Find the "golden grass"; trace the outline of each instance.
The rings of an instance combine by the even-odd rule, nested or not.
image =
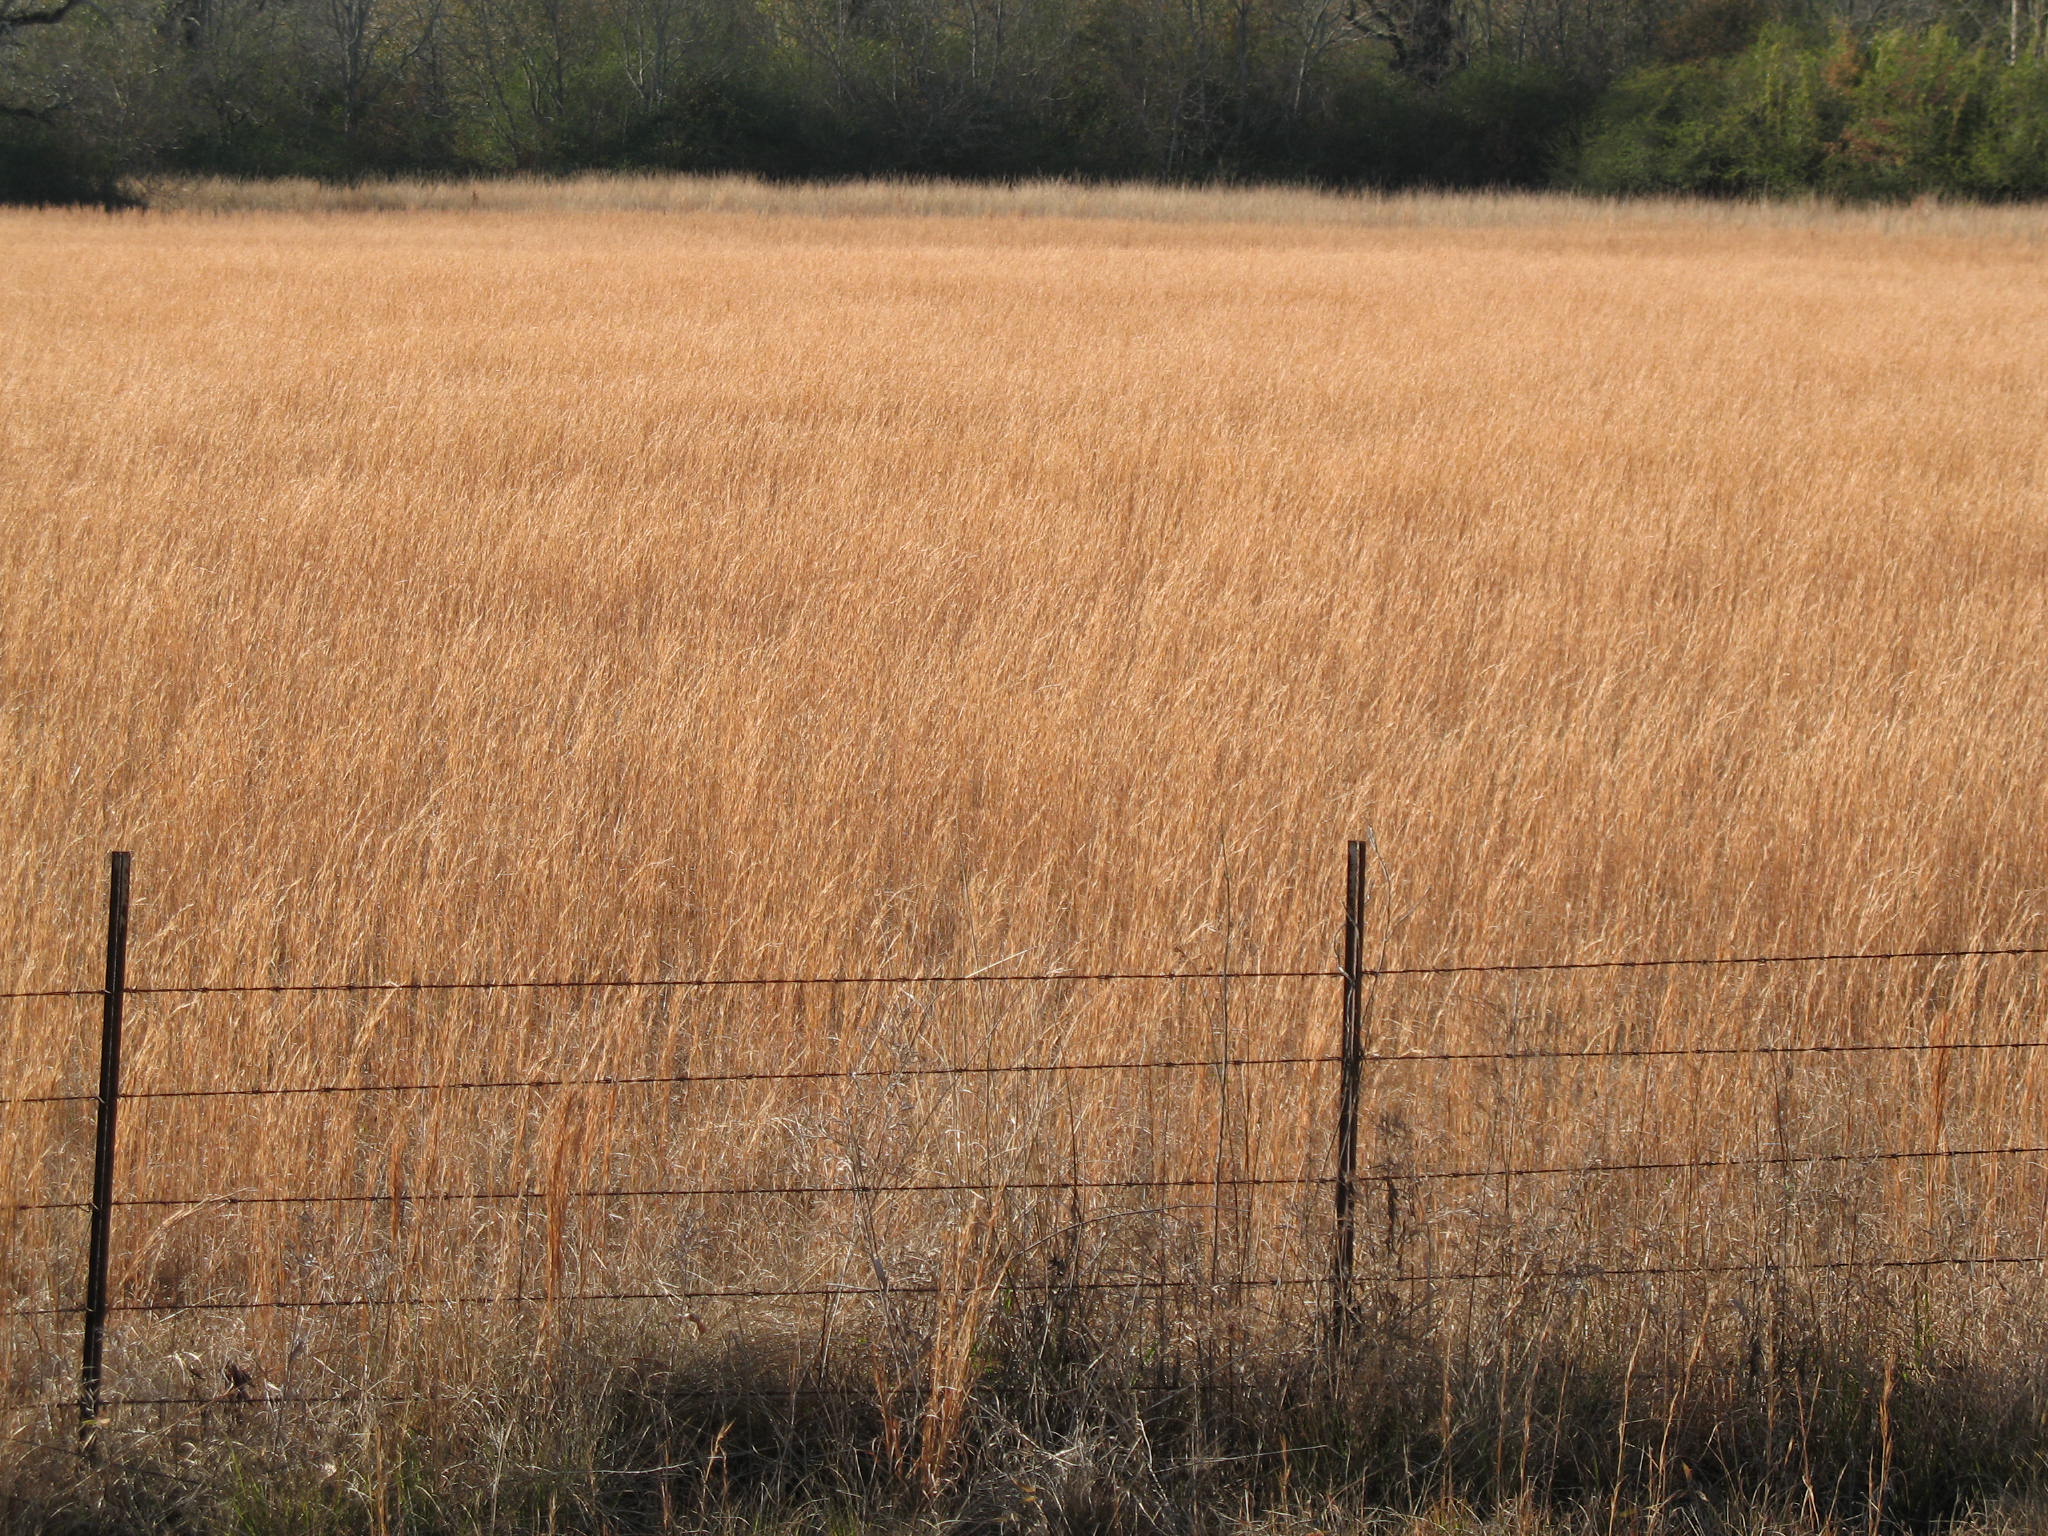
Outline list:
[[[146,216],[0,215],[8,362],[0,386],[0,649],[6,986],[92,985],[105,848],[137,852],[135,983],[1329,966],[1346,836],[1378,838],[1373,952],[1388,964],[2043,943],[2048,559],[2039,360],[2048,350],[2039,211],[1797,209],[1069,189],[811,188],[624,180],[338,193],[183,185]],[[113,1389],[173,1391],[235,1358],[293,1389],[481,1383],[561,1347],[706,1365],[734,1340],[970,1387],[999,1277],[1320,1274],[1328,1191],[1230,1184],[1328,1171],[1332,1074],[1316,1066],[1053,1078],[906,1076],[573,1091],[135,1102],[123,1126],[127,1196],[533,1190],[532,1199],[293,1208],[159,1205],[122,1213],[115,1285],[131,1302],[939,1283],[946,1303],[642,1303],[622,1308],[119,1316]],[[1882,1353],[2014,1364],[2040,1341],[2034,1269],[1416,1289],[1417,1271],[1745,1263],[2041,1250],[2048,1179],[2037,1156],[1463,1182],[1417,1175],[1480,1167],[2039,1145],[2047,1081],[2033,1053],[1383,1067],[1368,1085],[1366,1272],[1398,1329],[1511,1381],[1546,1350],[1659,1366],[1650,1417],[1732,1412],[1789,1296]],[[1330,1049],[1335,987],[1299,983],[136,999],[131,1087],[951,1065]],[[1402,1050],[2015,1038],[2041,1032],[2038,961],[1382,983],[1374,1039]],[[1304,1336],[1314,1293],[1181,1293],[1142,1325],[1250,1359]],[[9,1092],[86,1087],[95,1032],[91,1001],[0,1004]],[[90,1134],[82,1110],[13,1106],[0,1121],[0,1168],[16,1201],[79,1198]],[[577,1190],[746,1184],[1053,1184],[1072,1177],[1147,1181],[1140,1190],[593,1200]],[[75,1300],[81,1218],[13,1213],[0,1263],[25,1304]],[[67,1324],[15,1322],[4,1343],[11,1391],[61,1396],[75,1345]],[[933,1390],[900,1455],[904,1473],[942,1484],[958,1426]],[[1532,1438],[1536,1376],[1476,1409]]]
[[[289,177],[255,182],[216,177],[162,176],[136,180],[127,189],[150,208],[185,213],[452,212],[601,213],[648,212],[837,218],[918,217],[1046,218],[1205,224],[1226,223],[1394,228],[1599,226],[1635,230],[1682,226],[1957,236],[1978,243],[1988,238],[2039,242],[2048,237],[2048,210],[2037,204],[1981,205],[1924,197],[1909,204],[1836,204],[1815,197],[1719,202],[1677,198],[1610,198],[1571,193],[1475,192],[1333,192],[1277,185],[1219,188],[1043,179],[1001,184],[903,178],[821,183],[776,183],[741,174],[582,173],[563,177],[520,175],[460,181],[395,177],[344,184]]]

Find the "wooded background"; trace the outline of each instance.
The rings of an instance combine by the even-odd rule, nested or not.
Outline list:
[[[2025,196],[2048,190],[2048,69],[2042,65],[2043,0],[0,0],[0,197],[21,202],[118,196],[119,177],[151,171],[339,177],[627,167],[749,171],[774,176],[912,175],[1298,181],[1333,186],[1579,186],[1591,189]]]

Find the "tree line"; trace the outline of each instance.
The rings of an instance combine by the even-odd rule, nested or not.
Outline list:
[[[775,177],[906,175],[1292,181],[1333,186],[1576,186],[1598,191],[2023,196],[2048,192],[2048,80],[2042,0],[0,0],[0,200],[118,199],[122,177],[157,171],[334,177],[621,168],[748,171]]]

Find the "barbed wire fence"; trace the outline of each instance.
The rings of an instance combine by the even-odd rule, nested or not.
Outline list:
[[[81,1303],[0,1310],[6,1320],[79,1316],[83,1327],[77,1397],[0,1404],[13,1411],[77,1407],[81,1440],[89,1447],[106,1413],[120,1407],[205,1407],[230,1400],[288,1404],[410,1401],[363,1391],[275,1396],[110,1396],[105,1389],[105,1345],[111,1320],[120,1315],[522,1306],[604,1302],[785,1301],[938,1294],[938,1281],[897,1281],[891,1284],[460,1292],[305,1298],[252,1297],[157,1302],[116,1299],[109,1286],[113,1213],[120,1209],[243,1209],[372,1206],[400,1199],[425,1206],[563,1200],[675,1199],[900,1194],[969,1194],[1284,1188],[1327,1197],[1329,1265],[1320,1271],[1234,1277],[1233,1286],[1315,1292],[1337,1345],[1357,1323],[1357,1229],[1361,1186],[1384,1177],[1359,1170],[1360,1119],[1367,1068],[1420,1063],[1588,1063],[1669,1058],[1812,1058],[1930,1053],[2030,1053],[2048,1049],[2048,1030],[1997,1040],[1823,1040],[1745,1045],[1550,1047],[1450,1050],[1370,1050],[1366,1036],[1366,999],[1373,984],[1393,979],[1787,967],[1887,966],[1904,962],[2043,958],[2048,945],[1374,966],[1364,960],[1371,845],[1349,843],[1340,963],[1334,968],[844,974],[741,977],[591,977],[129,986],[126,975],[132,860],[126,851],[111,854],[103,986],[0,992],[0,1002],[98,999],[101,1010],[98,1090],[0,1095],[0,1106],[92,1105],[95,1151],[88,1199],[6,1202],[9,1213],[84,1211],[90,1231]],[[1322,1173],[1039,1179],[607,1184],[550,1191],[534,1187],[249,1194],[219,1192],[121,1197],[116,1188],[119,1108],[129,1102],[352,1097],[676,1085],[1191,1072],[1280,1067],[1336,1068],[1334,1166]],[[1341,990],[1336,1049],[1304,1052],[1115,1057],[1095,1060],[626,1074],[429,1076],[372,1082],[309,1082],[123,1089],[122,1030],[128,997],[167,997],[842,988],[875,986],[990,987],[1323,980]],[[1919,1164],[2048,1156],[2048,1143],[2026,1140],[1993,1145],[1528,1163],[1406,1169],[1400,1178],[1421,1183],[1879,1164]],[[1452,1268],[1373,1276],[1373,1284],[1404,1286],[1805,1272],[2004,1268],[2048,1264],[2048,1252],[1971,1252],[1840,1259]],[[1211,1282],[1163,1273],[1138,1277],[1004,1282],[1014,1291],[1173,1291]]]

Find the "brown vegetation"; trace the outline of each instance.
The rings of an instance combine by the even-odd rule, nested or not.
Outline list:
[[[2048,567],[2040,429],[2048,315],[2037,215],[1664,210],[1464,198],[1368,222],[1211,193],[1200,218],[881,212],[755,189],[748,209],[0,216],[10,364],[0,379],[0,707],[6,987],[90,986],[105,848],[137,852],[135,982],[1329,967],[1345,838],[1373,828],[1382,854],[1370,942],[1386,963],[2041,944],[2048,869],[2039,816]],[[1318,1348],[1316,1291],[1243,1282],[1323,1273],[1328,1190],[1231,1182],[1327,1173],[1334,1091],[1328,1067],[136,1103],[123,1127],[125,1197],[532,1190],[525,1200],[140,1207],[120,1215],[116,1291],[129,1302],[912,1285],[882,1298],[119,1315],[110,1370],[117,1395],[183,1394],[232,1366],[293,1392],[435,1393],[437,1407],[344,1404],[262,1424],[124,1417],[125,1454],[195,1479],[224,1442],[337,1519],[461,1525],[515,1484],[565,1520],[659,1523],[785,1476],[799,1499],[897,1487],[1055,1525],[1164,1523],[1205,1495],[1550,1501],[1623,1525],[1723,1497],[1802,1505],[1807,1518],[1930,1517],[2021,1474],[2040,1453],[2038,1270],[1805,1270],[1851,1259],[2043,1251],[2041,1156],[1838,1162],[1575,1178],[1428,1179],[1445,1169],[2039,1146],[2047,1080],[2034,1052],[1382,1066],[1367,1085],[1364,1341],[1335,1365]],[[843,1068],[1328,1050],[1336,989],[1304,982],[136,1000],[131,1087]],[[1704,973],[1408,980],[1376,989],[1373,1039],[1384,1050],[2038,1038],[2038,961]],[[9,1093],[83,1089],[92,1069],[89,1002],[0,1003]],[[79,1198],[89,1131],[79,1107],[0,1110],[0,1170],[15,1202]],[[20,1305],[76,1304],[81,1217],[0,1212],[0,1270]],[[63,1397],[75,1335],[44,1318],[4,1334],[8,1392]],[[597,1200],[592,1188],[971,1184],[941,1193]],[[1419,1273],[1758,1264],[1762,1269],[1626,1281],[1418,1283]],[[15,1415],[12,1478],[50,1500],[64,1418]],[[1055,1303],[1044,1286],[1163,1274],[1200,1285]],[[860,1391],[826,1409],[717,1396],[767,1382]],[[1035,1187],[1075,1178],[1145,1184],[1082,1196]],[[589,1467],[683,1467],[606,1484]]]

